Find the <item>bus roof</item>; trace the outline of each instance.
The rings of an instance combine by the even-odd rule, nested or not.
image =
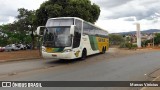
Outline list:
[[[104,29],[103,29],[96,25],[86,21],[80,18],[76,17],[58,17],[56,18],[48,18],[51,19],[77,19],[87,23],[100,29],[107,32],[108,34],[108,31]]]
[[[49,18],[52,19],[75,19],[81,20],[85,21],[83,19],[76,17],[59,17],[55,18]]]

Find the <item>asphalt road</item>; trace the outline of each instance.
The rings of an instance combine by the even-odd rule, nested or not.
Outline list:
[[[120,57],[113,56],[117,53],[113,52],[112,50],[107,53],[103,55],[101,54],[89,57],[85,60],[83,61],[79,60],[75,61],[76,60],[67,62],[54,60],[36,60],[22,61],[5,63],[1,63],[0,66],[0,79],[1,81],[5,80],[9,81],[13,80],[14,81],[66,81],[142,81],[151,80],[154,78],[150,78],[149,75],[150,74],[154,71],[160,68],[160,52],[158,51],[154,51],[150,52],[131,55]],[[128,88],[130,87],[124,88],[101,87],[99,88],[88,87],[86,88],[82,87],[76,88],[75,87],[69,88],[63,87],[59,87],[55,88],[24,88],[22,89],[25,90],[45,90],[43,89],[50,90],[87,90],[136,90],[141,88]],[[21,90],[22,88],[0,88],[0,90]]]

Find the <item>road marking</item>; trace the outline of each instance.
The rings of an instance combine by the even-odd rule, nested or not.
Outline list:
[[[160,76],[157,77],[151,81],[155,81],[160,78]],[[148,88],[149,87],[144,87],[139,90],[144,90]],[[154,87],[153,86],[153,88],[154,88]]]

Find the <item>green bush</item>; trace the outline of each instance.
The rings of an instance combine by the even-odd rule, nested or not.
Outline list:
[[[130,43],[126,43],[126,48],[131,49],[132,48],[132,44]]]
[[[128,43],[121,43],[120,46],[120,48],[125,48],[132,49],[136,49],[137,47],[137,45],[136,44]]]
[[[149,44],[147,43],[152,43],[151,40],[144,40],[144,42],[143,40],[141,44],[143,48],[144,47],[145,47]]]
[[[120,46],[120,48],[126,48],[126,47],[125,43],[121,43]]]
[[[137,44],[132,44],[132,49],[136,49],[138,47]]]
[[[113,34],[109,34],[109,37],[110,45],[120,45],[123,41],[124,43],[124,39],[122,35]]]

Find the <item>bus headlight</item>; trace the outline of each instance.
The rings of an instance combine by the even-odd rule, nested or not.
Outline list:
[[[67,50],[64,50],[64,52],[71,52],[73,50],[69,49],[65,49]]]

